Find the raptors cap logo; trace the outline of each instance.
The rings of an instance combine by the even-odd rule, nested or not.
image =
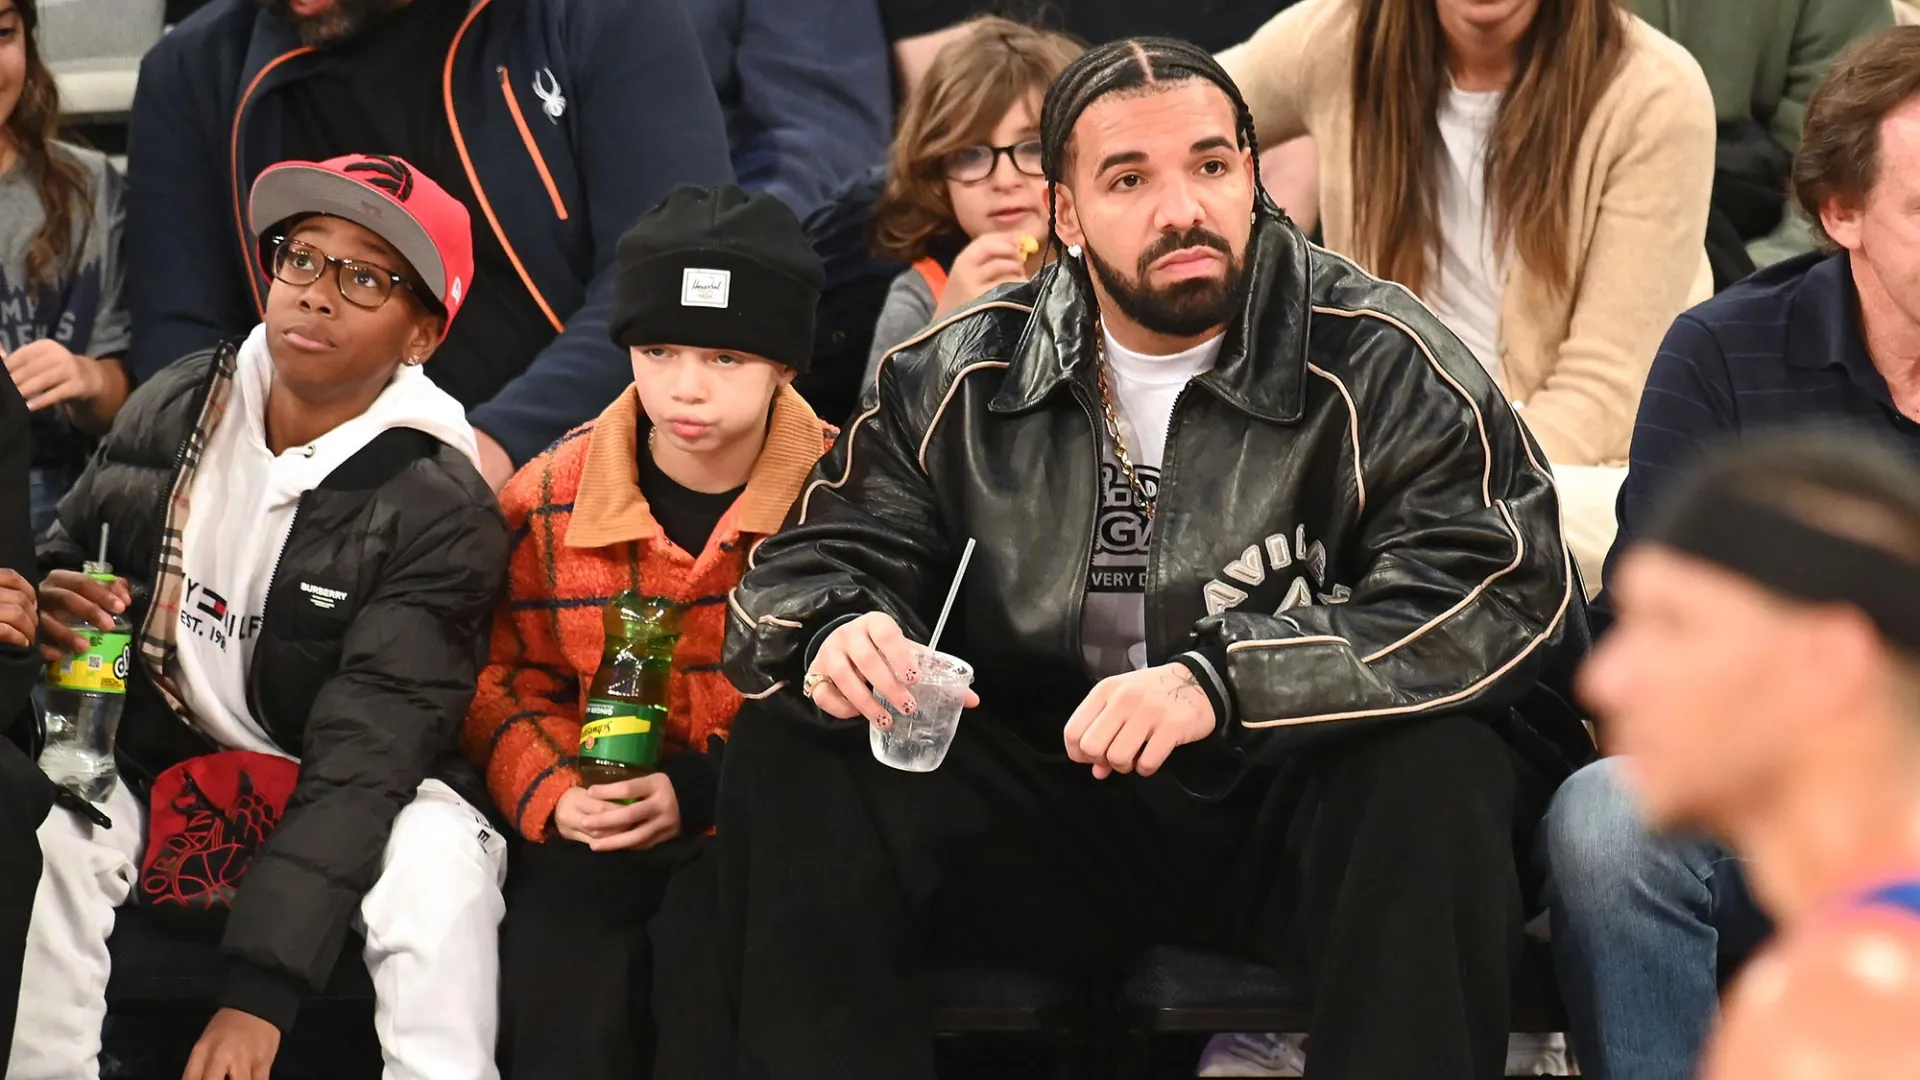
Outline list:
[[[406,163],[397,158],[386,155],[367,155],[365,160],[353,162],[345,166],[344,171],[350,174],[356,173],[367,174],[359,177],[362,181],[391,195],[399,202],[404,203],[410,199],[414,185],[413,173]]]

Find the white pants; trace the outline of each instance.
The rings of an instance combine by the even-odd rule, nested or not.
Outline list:
[[[505,842],[481,815],[443,783],[429,779],[397,817],[383,855],[379,878],[363,901],[355,924],[365,935],[364,957],[377,993],[375,1022],[385,1061],[384,1080],[496,1080],[494,1053],[498,1022],[498,927],[504,913]],[[145,809],[119,784],[103,806],[114,828],[102,830],[57,807],[38,831],[44,862],[28,935],[18,1016],[5,1076],[10,1080],[96,1080],[115,910],[130,897],[145,839]]]
[[[1617,532],[1615,502],[1627,471],[1623,466],[1571,466],[1554,464],[1552,468],[1561,503],[1563,536],[1579,565],[1589,600],[1601,589],[1604,561]]]

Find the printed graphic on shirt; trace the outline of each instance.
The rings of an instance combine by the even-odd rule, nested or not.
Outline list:
[[[96,317],[101,301],[101,274],[98,264],[83,268],[59,291],[38,287],[24,280],[17,282],[10,280],[4,264],[0,264],[0,350],[11,352],[43,337],[55,340],[77,355],[88,355]]]
[[[209,642],[224,653],[230,642],[251,640],[258,632],[263,617],[259,614],[245,614],[232,610],[226,598],[189,576],[181,603],[179,619],[181,629]]]
[[[1091,593],[1143,593],[1150,536],[1150,523],[1124,470],[1110,458],[1101,462],[1101,503],[1096,525],[1094,551],[1087,589]],[[1143,466],[1135,469],[1150,499],[1157,495],[1158,470]]]
[[[1125,473],[1109,451],[1101,462],[1101,501],[1083,611],[1082,635],[1083,659],[1096,680],[1146,666],[1145,588],[1151,525]],[[1144,465],[1136,470],[1150,498],[1157,494],[1158,470]]]

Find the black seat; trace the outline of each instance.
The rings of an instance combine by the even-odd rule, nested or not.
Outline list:
[[[1085,993],[1072,983],[1049,976],[1009,969],[957,965],[939,968],[933,976],[934,1030],[947,1034],[1064,1032],[1079,1021],[1085,1010]]]
[[[1121,990],[1127,1022],[1131,1031],[1142,1034],[1265,1031],[1306,1032],[1312,1008],[1305,988],[1271,968],[1255,962],[1172,947],[1157,947],[1140,954]],[[1546,946],[1530,941],[1514,988],[1512,1029],[1516,1032],[1560,1032],[1566,1025]]]

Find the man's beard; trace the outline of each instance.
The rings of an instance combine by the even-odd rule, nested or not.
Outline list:
[[[1197,226],[1182,233],[1168,233],[1139,256],[1135,278],[1128,279],[1096,253],[1090,245],[1084,247],[1088,263],[1121,312],[1146,331],[1176,338],[1192,338],[1229,321],[1241,310],[1249,283],[1245,261],[1235,255],[1224,238]],[[1222,278],[1200,277],[1182,280],[1158,289],[1147,284],[1150,264],[1175,251],[1200,247],[1212,248],[1226,256],[1227,268]]]
[[[289,0],[258,0],[263,8],[276,14],[293,25],[306,46],[318,48],[336,46],[351,39],[404,4],[407,0],[334,0],[332,7],[317,16],[303,17],[292,14]]]

